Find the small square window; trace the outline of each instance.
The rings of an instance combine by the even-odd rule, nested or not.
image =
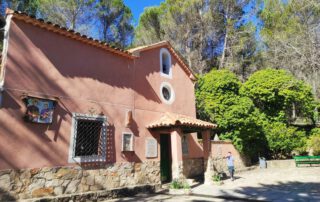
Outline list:
[[[131,133],[123,133],[122,138],[122,151],[134,151],[133,146],[133,134]]]
[[[104,116],[85,115],[79,114],[73,114],[72,126],[71,143],[69,154],[69,162],[87,162],[106,161],[106,117]]]

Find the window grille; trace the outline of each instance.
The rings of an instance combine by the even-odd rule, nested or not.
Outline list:
[[[89,162],[106,161],[106,126],[105,122],[107,117],[100,116],[75,114],[74,113],[73,120],[73,131],[72,136],[73,136],[71,144],[72,148],[72,160],[78,162]]]

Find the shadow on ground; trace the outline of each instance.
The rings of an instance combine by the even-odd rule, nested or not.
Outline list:
[[[282,182],[278,182],[275,184],[265,184],[261,183],[258,187],[249,186],[236,188],[231,190],[221,190],[220,195],[215,197],[217,198],[229,200],[235,199],[247,201],[320,201],[320,183],[308,182],[304,183],[302,182],[293,181],[284,183]],[[196,196],[209,197],[209,195],[197,194],[192,194]],[[244,196],[239,198],[239,195]]]
[[[320,183],[311,183],[313,182],[305,183],[293,181],[285,183],[279,182],[275,184],[259,184],[259,187],[252,187],[254,186],[241,187],[233,189],[223,189],[223,187],[219,188],[221,189],[215,196],[213,190],[208,190],[208,194],[199,194],[193,193],[190,195],[185,195],[181,196],[165,194],[145,194],[127,198],[118,199],[112,200],[118,202],[128,202],[139,201],[143,202],[152,201],[160,201],[169,202],[178,201],[197,202],[204,201],[202,202],[213,201],[282,201],[320,201]]]

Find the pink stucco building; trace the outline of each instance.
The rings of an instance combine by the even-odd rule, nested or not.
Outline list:
[[[3,192],[3,197],[29,198],[46,196],[83,193],[99,190],[111,190],[115,188],[155,186],[175,178],[184,177],[188,178],[203,174],[210,148],[209,135],[215,125],[196,119],[194,87],[196,77],[167,41],[125,51],[50,23],[29,16],[25,14],[8,10],[6,20],[4,47],[2,57],[0,81],[1,95],[0,124],[0,188]],[[204,140],[200,145],[196,132],[201,132]]]

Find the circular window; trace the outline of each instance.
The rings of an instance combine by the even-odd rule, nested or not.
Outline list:
[[[171,96],[170,91],[167,87],[163,87],[162,89],[162,93],[164,98],[165,99],[169,101]]]
[[[167,82],[163,82],[161,85],[160,90],[161,97],[163,101],[167,104],[171,104],[174,100],[174,95],[175,97],[174,92],[172,86],[168,83]]]

